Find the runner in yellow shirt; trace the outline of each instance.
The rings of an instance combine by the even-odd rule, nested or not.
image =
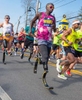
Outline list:
[[[76,61],[74,54],[75,56],[75,50],[73,48],[73,44],[74,44],[77,37],[77,34],[76,29],[78,29],[80,22],[79,20],[74,20],[74,22],[72,24],[72,28],[69,28],[64,34],[63,32],[62,38],[64,41],[63,45],[64,47],[65,53],[66,51],[67,60],[61,62],[60,65],[60,66],[64,66],[64,67],[60,73],[59,72],[58,77],[66,80],[67,78],[64,74],[71,64],[75,63]],[[70,70],[70,69],[69,68],[69,70]]]
[[[82,63],[82,21],[80,24],[80,28],[77,32],[77,38],[75,44],[74,42],[74,47],[76,54],[76,56],[78,59],[77,63]]]

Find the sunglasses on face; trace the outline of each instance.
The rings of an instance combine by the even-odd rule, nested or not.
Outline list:
[[[51,6],[48,8],[53,9],[54,9],[54,6]]]
[[[9,18],[4,18],[7,19],[11,19]]]
[[[77,25],[80,25],[80,23],[77,23]]]

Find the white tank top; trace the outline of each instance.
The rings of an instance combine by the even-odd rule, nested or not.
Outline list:
[[[13,28],[11,24],[9,22],[8,24],[4,23],[3,24],[3,36],[12,36],[12,30]]]

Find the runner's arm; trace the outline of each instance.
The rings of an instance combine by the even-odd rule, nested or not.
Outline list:
[[[0,26],[0,28],[3,27],[3,23],[1,23]]]
[[[12,35],[14,36],[13,24],[11,22],[12,28]]]
[[[66,42],[69,42],[66,37],[73,31],[69,28],[68,30],[64,32],[61,38],[63,40]]]
[[[20,32],[18,33],[18,37],[22,36]]]
[[[54,16],[54,20],[52,28],[55,33],[56,31],[56,20]]]
[[[30,35],[32,32],[32,28],[34,24],[36,21],[37,20],[40,18],[41,14],[42,13],[37,13],[33,19],[32,20],[30,26]]]
[[[56,31],[56,20],[54,16],[54,20],[52,25],[52,29],[55,34]],[[54,36],[53,35],[52,33],[52,40]]]

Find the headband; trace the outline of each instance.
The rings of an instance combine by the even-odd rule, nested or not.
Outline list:
[[[72,23],[72,25],[80,23],[80,21],[76,21]]]

